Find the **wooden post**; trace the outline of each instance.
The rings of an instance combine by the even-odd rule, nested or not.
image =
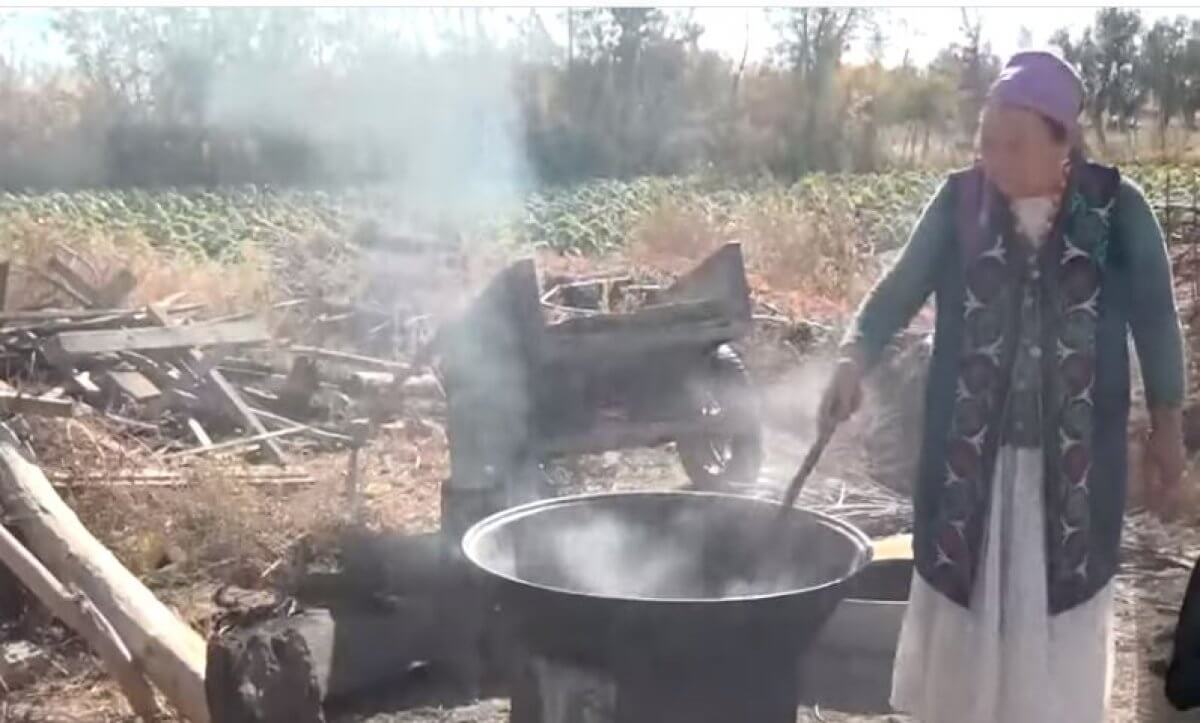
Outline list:
[[[28,547],[57,579],[80,589],[114,628],[145,675],[183,716],[194,723],[208,723],[209,717],[204,688],[206,646],[201,636],[154,596],[106,547],[96,540],[57,493],[39,468],[23,456],[16,438],[8,428],[0,424],[0,503],[28,542]]]
[[[366,444],[370,429],[369,422],[363,419],[356,419],[350,424],[351,444],[349,459],[349,468],[347,478],[346,493],[351,511],[352,519],[357,523],[361,518],[360,472],[361,468],[360,457],[362,449]]]
[[[118,682],[135,713],[146,720],[156,720],[158,708],[151,688],[138,669],[135,659],[102,613],[82,594],[73,594],[34,557],[6,527],[0,524],[0,560],[51,613],[81,635],[100,656],[105,668]]]

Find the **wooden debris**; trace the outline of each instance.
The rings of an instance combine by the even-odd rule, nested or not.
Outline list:
[[[201,424],[194,417],[189,417],[186,422],[189,429],[200,445],[202,449],[207,449],[212,447],[213,443],[211,438]]]
[[[114,370],[105,373],[101,378],[101,386],[106,386],[134,402],[141,403],[158,398],[162,393],[158,387],[138,371],[126,371]]]
[[[7,260],[0,262],[0,312],[6,308],[7,292],[10,268],[10,262]]]
[[[56,255],[49,262],[48,267],[51,272],[57,275],[61,283],[60,287],[84,306],[93,308],[101,305],[99,301],[99,293],[90,282],[84,279],[67,264]]]
[[[64,332],[53,337],[46,345],[45,352],[52,361],[71,363],[91,355],[135,351],[182,351],[193,347],[219,345],[242,345],[262,343],[270,339],[266,326],[259,319],[221,324],[198,324],[186,326],[152,327],[129,329]]]
[[[136,664],[181,714],[194,723],[208,723],[209,717],[204,691],[205,648],[203,639],[151,593],[86,528],[56,492],[40,469],[24,457],[13,434],[0,426],[0,502],[30,547],[55,578],[82,591],[108,621],[130,651],[136,651]]]
[[[0,380],[0,410],[9,413],[48,417],[70,417],[75,415],[75,404],[70,400],[52,394],[36,395],[23,394]]]
[[[138,669],[138,663],[111,624],[86,596],[72,592],[26,549],[8,529],[0,524],[0,560],[55,616],[80,634],[100,656],[106,669],[118,682],[136,714],[146,720],[155,720],[158,715],[158,707],[152,690]],[[0,674],[8,685],[19,671],[36,677],[39,672],[30,668],[30,660],[38,657],[26,654],[13,661],[12,648],[6,646],[0,656]]]
[[[204,447],[196,448],[163,455],[163,459],[171,459],[211,452],[226,451],[243,447],[261,445],[281,437],[302,432],[306,429],[302,424],[298,426],[262,433],[247,437],[230,440]]]
[[[221,400],[235,417],[243,421],[247,429],[254,431],[256,441],[260,441],[264,453],[271,462],[281,465],[285,464],[285,455],[273,439],[282,435],[278,433],[269,433],[249,406],[232,385],[218,370],[214,370],[209,373],[209,378],[213,386],[217,391]],[[304,427],[294,427],[293,431],[302,431]]]
[[[395,374],[406,375],[412,373],[412,367],[406,364],[349,353],[306,346],[293,346],[288,350],[293,353],[341,363],[378,371],[391,372]]]

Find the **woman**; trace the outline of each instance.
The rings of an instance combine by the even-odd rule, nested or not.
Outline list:
[[[875,287],[858,312],[820,411],[823,424],[837,424],[859,406],[861,378],[932,293],[936,297],[937,321],[927,389],[921,458],[914,492],[914,581],[895,664],[892,705],[926,723],[1096,723],[1105,720],[1111,668],[1113,592],[1125,498],[1129,370],[1127,330],[1133,333],[1152,422],[1147,448],[1153,501],[1168,508],[1181,482],[1183,459],[1180,409],[1184,391],[1182,344],[1163,234],[1141,191],[1116,171],[1084,160],[1080,140],[1081,85],[1075,70],[1051,52],[1024,52],[1012,57],[993,86],[981,119],[980,160],[972,169],[952,174],[931,200],[896,264]]]

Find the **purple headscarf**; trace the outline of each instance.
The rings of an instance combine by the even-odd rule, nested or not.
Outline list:
[[[1079,116],[1083,102],[1083,86],[1079,75],[1071,65],[1051,50],[1021,51],[1012,56],[989,91],[988,99],[1034,111],[1057,122],[1064,127],[1073,143],[1077,143],[1080,136]]]

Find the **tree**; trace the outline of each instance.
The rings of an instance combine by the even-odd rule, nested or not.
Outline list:
[[[1187,75],[1186,67],[1188,23],[1185,18],[1179,17],[1174,20],[1160,19],[1144,36],[1142,42],[1141,82],[1153,95],[1157,103],[1157,109],[1160,149],[1165,152],[1167,131],[1171,119],[1184,113]]]
[[[1095,131],[1102,148],[1107,148],[1107,138],[1106,131],[1107,95],[1101,90],[1107,83],[1099,49],[1092,37],[1092,27],[1087,27],[1078,41],[1073,41],[1066,29],[1059,30],[1051,37],[1051,44],[1058,47],[1067,61],[1074,65],[1080,74],[1084,93],[1084,109],[1092,127]]]
[[[835,74],[851,41],[859,31],[866,27],[871,17],[871,10],[862,8],[800,7],[783,10],[776,15],[775,26],[781,38],[776,48],[776,58],[792,72],[801,90],[805,109],[792,146],[792,172],[796,174],[815,169],[833,170],[837,165],[836,150],[840,127],[835,114],[836,104],[832,98]]]

